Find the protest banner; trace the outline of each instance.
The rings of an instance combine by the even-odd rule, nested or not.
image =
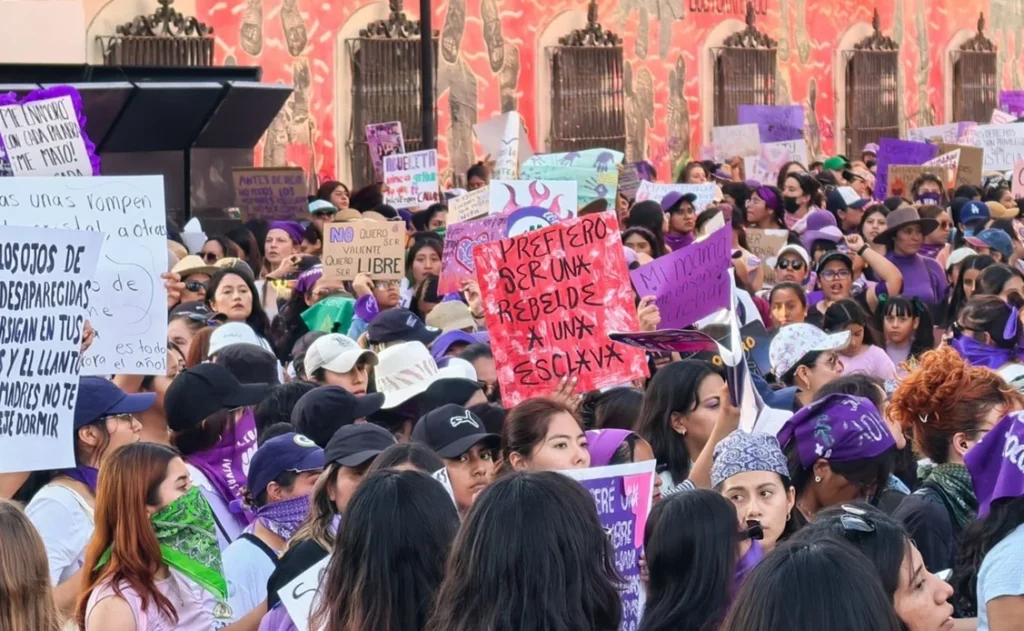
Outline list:
[[[990,120],[990,125],[1001,125],[1013,123],[1017,117],[996,108],[992,113]]]
[[[941,154],[946,154],[953,151],[960,150],[959,158],[956,168],[956,175],[955,186],[969,185],[976,186],[981,185],[984,154],[984,149],[962,144],[952,144],[940,143],[938,147]]]
[[[73,418],[81,365],[79,353],[89,306],[94,297],[89,288],[95,273],[104,236],[98,232],[7,226],[0,233],[0,376],[5,394],[0,400],[0,473],[62,469],[75,467]]]
[[[82,375],[108,375],[116,373],[143,375],[164,375],[166,371],[167,313],[166,294],[160,274],[168,270],[167,244],[163,178],[159,176],[100,176],[76,178],[0,178],[0,224],[94,231],[104,233],[104,242],[96,274],[90,288],[92,293],[87,317],[96,333],[95,341],[82,358]]]
[[[508,215],[518,209],[528,207],[539,207],[549,211],[561,220],[575,217],[579,206],[578,199],[578,182],[569,180],[500,180],[492,179],[489,184],[488,215]]]
[[[624,158],[624,153],[610,149],[602,148],[595,148],[580,151],[542,154],[535,155],[523,161],[523,166],[554,166],[577,167],[592,167],[601,172],[615,171]]]
[[[581,217],[505,240],[480,244],[474,248],[474,260],[504,404],[513,406],[532,396],[547,396],[561,377],[578,377],[578,393],[624,383],[648,374],[645,354],[637,349],[624,349],[611,342],[607,332],[618,330],[632,331],[639,328],[633,293],[630,287],[619,229],[613,211]]]
[[[961,153],[959,149],[949,152],[941,154],[932,160],[925,162],[923,166],[936,166],[945,167],[947,170],[946,188],[953,189],[956,184],[957,170],[960,160]]]
[[[802,105],[738,105],[738,123],[742,125],[747,124],[754,124],[758,125],[760,143],[772,143],[784,141],[803,140],[804,122],[804,110]]]
[[[438,290],[441,295],[460,291],[463,281],[477,278],[473,254],[473,249],[479,244],[505,239],[507,216],[496,215],[459,223],[448,224],[445,236]]]
[[[346,222],[337,222],[326,224],[323,237],[323,259],[324,277],[334,280],[354,280],[358,274],[367,274],[374,280],[401,280],[405,275],[405,251],[406,235],[404,222],[383,222],[371,219],[360,219]]]
[[[440,192],[437,165],[437,149],[384,156],[384,183],[383,190],[385,202],[397,209],[406,208],[415,208],[440,202]]]
[[[6,150],[8,160],[15,176],[93,176],[93,169],[80,123],[71,96],[65,95],[58,97],[0,106],[0,137]]]
[[[769,229],[747,228],[745,230],[750,252],[757,256],[761,261],[761,266],[764,272],[764,283],[767,287],[775,284],[774,269],[778,252],[787,242],[789,234],[787,230],[779,229]]]
[[[1024,160],[1018,160],[1015,164],[1011,191],[1016,199],[1024,198]]]
[[[456,197],[451,198],[448,202],[449,223],[459,223],[487,215],[489,210],[489,197],[490,191],[489,186],[485,186]]]
[[[652,507],[656,461],[650,460],[627,464],[561,471],[559,472],[577,481],[592,495],[601,524],[608,536],[613,550],[613,563],[625,582],[620,591],[622,602],[622,616],[619,631],[634,631],[638,628],[644,607],[646,590],[641,583],[639,559],[643,553],[646,524]]]
[[[404,137],[400,121],[389,122],[366,125],[366,137],[375,175],[377,181],[383,181],[383,160],[385,156],[405,153]]]
[[[907,139],[911,141],[920,142],[931,142],[936,144],[940,142],[951,143],[956,143],[964,127],[964,123],[950,123],[948,124],[913,128],[907,130]]]
[[[232,168],[232,175],[235,194],[235,202],[241,213],[243,220],[284,220],[289,221],[303,218],[308,215],[307,186],[303,169],[296,167]]]
[[[925,173],[934,175],[944,182],[950,181],[949,169],[945,167],[918,165],[900,165],[890,164],[888,168],[887,187],[888,185],[887,197],[899,197],[910,200],[912,193],[911,188],[916,179]]]
[[[519,178],[520,164],[533,156],[523,120],[517,112],[511,111],[473,126],[474,131],[485,153],[494,160],[494,167],[491,175],[492,179],[513,180]]]
[[[314,610],[320,586],[324,584],[323,577],[331,560],[331,556],[329,554],[277,591],[279,597],[297,631],[309,631],[309,621],[310,615]]]
[[[663,184],[643,181],[638,189],[635,201],[639,202],[648,200],[660,203],[662,199],[671,192],[678,192],[682,194],[692,193],[697,196],[694,204],[695,212],[700,213],[713,203],[718,191],[715,183],[694,184]]]
[[[1016,161],[1024,158],[1024,124],[1001,124],[997,125],[980,125],[975,128],[975,145],[985,150],[982,171],[1007,171],[1012,169]]]
[[[729,270],[731,266],[731,228],[725,226],[708,237],[648,263],[630,272],[630,277],[638,295],[642,297],[654,295],[661,314],[661,324],[664,328],[681,329],[714,312],[729,307]]]
[[[874,191],[874,198],[879,201],[884,200],[889,189],[887,182],[889,165],[919,165],[936,157],[939,152],[938,146],[932,144],[884,137],[879,140],[879,150],[877,155],[876,184]]]
[[[1000,91],[999,98],[999,106],[1001,110],[1015,117],[1019,117],[1024,116],[1024,91],[1018,90],[1012,91]]]
[[[577,208],[581,208],[598,199],[605,199],[610,206],[614,206],[617,191],[618,177],[618,169],[613,164],[611,170],[603,171],[597,166],[570,166],[539,164],[528,162],[521,167],[521,181],[533,180],[548,181],[574,181],[577,186]]]
[[[756,156],[760,153],[761,142],[759,129],[757,124],[745,124],[741,125],[712,127],[712,142],[715,161],[725,162],[737,156],[741,157]]]
[[[773,186],[777,181],[780,171],[788,162],[796,161],[806,165],[808,150],[806,140],[800,139],[798,140],[766,143],[762,144],[760,155],[744,158],[744,163],[746,180],[752,180]]]

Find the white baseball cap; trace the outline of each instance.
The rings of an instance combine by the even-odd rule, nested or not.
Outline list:
[[[384,409],[392,409],[426,391],[429,386],[439,379],[454,378],[465,378],[467,373],[459,363],[439,369],[434,359],[425,345],[420,342],[412,341],[396,344],[381,351],[378,364],[374,372],[376,391],[385,395]],[[307,355],[307,371],[309,364]]]
[[[215,331],[211,334],[208,353],[209,358],[214,356],[225,347],[238,344],[246,344],[258,346],[268,352],[273,353],[269,343],[258,335],[249,325],[241,322],[227,322],[216,327]]]
[[[311,375],[316,370],[323,369],[338,373],[346,373],[353,369],[361,358],[365,358],[366,362],[371,365],[377,365],[378,361],[377,355],[373,351],[362,348],[352,339],[344,335],[336,333],[331,333],[318,338],[309,346],[304,359],[304,368],[307,374]]]
[[[850,342],[851,334],[848,330],[832,334],[828,334],[812,324],[802,323],[796,323],[781,328],[772,341],[769,348],[769,358],[773,374],[779,378],[787,373],[809,353],[818,352],[837,351],[847,347]]]
[[[780,248],[775,258],[776,261],[780,259],[785,253],[793,253],[800,257],[809,268],[810,264],[810,257],[806,250],[801,245],[793,244],[788,244]]]

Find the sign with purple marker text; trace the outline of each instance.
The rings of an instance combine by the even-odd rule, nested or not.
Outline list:
[[[384,201],[397,209],[404,208],[417,208],[439,202],[440,198],[437,164],[437,150],[433,149],[411,153],[387,155],[383,157],[384,179]]]
[[[879,150],[877,155],[876,184],[874,191],[874,198],[881,201],[885,199],[889,190],[888,185],[889,165],[920,165],[936,157],[939,153],[938,147],[932,144],[884,137],[879,140]]]
[[[71,97],[66,95],[60,97],[4,106],[0,107],[0,138],[3,142],[11,168],[16,176],[92,176],[93,169]]]
[[[253,168],[232,168],[232,174],[235,192],[236,206],[241,210],[243,220],[293,220],[302,218],[308,215],[307,189],[303,169],[296,167],[255,167]]]
[[[354,280],[358,274],[368,274],[372,280],[400,280],[405,274],[405,249],[406,235],[404,221],[384,222],[368,219],[362,219],[346,222],[336,222],[325,225],[323,259],[324,277],[334,280]]]

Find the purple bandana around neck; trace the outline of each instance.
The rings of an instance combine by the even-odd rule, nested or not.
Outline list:
[[[233,432],[222,435],[218,443],[206,451],[188,456],[187,461],[205,474],[219,496],[228,504],[235,500],[241,500],[241,489],[246,485],[249,462],[257,447],[254,415],[250,408],[236,421]],[[233,513],[242,526],[247,526],[251,521],[251,515],[243,513]]]
[[[935,259],[945,246],[945,244],[935,244],[923,243],[917,253],[926,258]]]
[[[689,245],[694,242],[695,238],[694,233],[677,234],[669,232],[664,235],[664,240],[667,246],[672,249],[673,252],[677,251]]]
[[[847,462],[875,457],[896,446],[892,434],[882,419],[878,410],[869,399],[848,395],[832,394],[801,408],[783,427],[776,436],[783,451],[791,441],[796,441],[800,464],[805,468],[809,468],[820,458],[835,462]]]
[[[98,482],[98,469],[84,465],[79,465],[78,467],[63,471],[64,475],[70,478],[86,485],[95,496]]]
[[[951,341],[950,345],[963,359],[973,366],[985,367],[996,371],[1007,363],[1018,361],[1019,357],[1017,352],[1012,349],[1005,349],[984,344],[966,335],[960,335]]]
[[[309,513],[311,496],[303,495],[265,505],[257,510],[255,514],[255,521],[286,541],[290,540]],[[246,530],[251,531],[255,523]]]
[[[1016,412],[1006,416],[964,455],[964,461],[971,477],[978,504],[977,518],[982,519],[989,513],[993,501],[1006,498],[1014,498],[1024,495],[1024,413]]]

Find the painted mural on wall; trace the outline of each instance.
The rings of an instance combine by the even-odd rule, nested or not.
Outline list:
[[[215,28],[218,63],[263,66],[265,81],[294,83],[296,92],[268,131],[257,157],[264,165],[299,165],[322,180],[337,177],[336,148],[349,141],[348,121],[338,121],[335,95],[342,28],[369,0],[197,0],[197,17]],[[481,156],[472,134],[472,124],[516,108],[530,124],[538,108],[548,107],[535,99],[538,66],[548,61],[536,42],[554,19],[566,11],[587,12],[585,0],[435,0],[433,21],[441,36],[438,60],[438,143],[443,167],[462,173]],[[649,158],[663,175],[697,153],[702,145],[700,63],[709,34],[727,19],[742,24],[747,0],[598,0],[601,22],[624,39],[627,153]],[[943,62],[949,43],[959,31],[975,32],[979,10],[986,14],[987,36],[998,45],[1002,89],[1020,89],[1024,33],[1024,4],[1018,0],[897,0],[878,2],[882,31],[900,42],[902,110],[905,128],[945,122]],[[753,0],[758,29],[778,40],[777,102],[804,104],[809,149],[818,155],[834,152],[836,131],[833,67],[835,47],[853,23],[870,24],[874,5],[857,0],[821,0],[808,8],[808,0]],[[418,18],[418,3],[408,1],[404,11],[413,19]],[[533,146],[540,146],[537,128],[530,131]]]

